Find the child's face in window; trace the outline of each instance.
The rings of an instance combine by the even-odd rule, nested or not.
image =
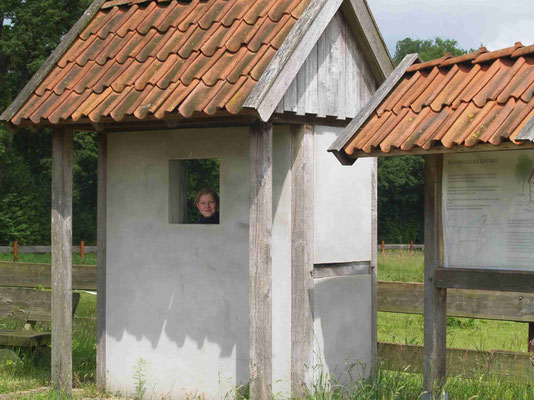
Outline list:
[[[206,218],[210,218],[211,217],[216,213],[217,209],[217,205],[213,195],[209,194],[205,194],[201,196],[200,197],[197,206],[199,210],[200,214]]]

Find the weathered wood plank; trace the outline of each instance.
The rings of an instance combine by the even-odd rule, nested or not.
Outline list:
[[[446,377],[446,342],[447,290],[434,287],[434,272],[443,262],[442,211],[442,188],[443,156],[425,156],[425,260],[424,283],[424,390],[431,394],[440,389],[444,385]]]
[[[52,142],[52,210],[51,233],[52,248],[51,254],[52,264],[51,268],[52,312],[52,384],[55,389],[70,395],[72,391],[72,249],[72,173],[73,151],[73,130],[54,130]]]
[[[355,262],[324,264],[315,264],[312,275],[314,279],[318,279],[330,277],[346,276],[361,275],[370,275],[371,263],[366,261],[361,262]]]
[[[447,316],[521,322],[534,322],[534,294],[511,292],[500,292],[457,289],[449,289],[447,295]],[[422,315],[424,311],[424,285],[420,283],[378,282],[378,311],[385,312],[416,314]]]
[[[376,159],[372,161],[371,178],[371,218],[372,222],[371,227],[371,260],[370,264],[371,286],[371,332],[372,354],[371,376],[374,377],[377,371],[378,353],[377,347],[378,335],[377,316],[378,306],[377,271],[377,249],[374,245],[378,239],[378,181],[378,160]]]
[[[106,276],[107,266],[107,159],[108,139],[106,131],[99,134],[98,143],[98,160],[97,183],[97,243],[98,247],[97,260],[97,268],[96,285],[98,294],[97,299],[97,343],[96,366],[96,381],[97,385],[100,389],[105,390],[106,382],[106,300],[107,280]],[[76,282],[76,273],[74,273],[74,282]]]
[[[435,275],[435,280],[434,285],[438,288],[447,288],[470,289],[498,291],[506,291],[515,292],[534,293],[534,272],[524,271],[514,271],[512,267],[508,270],[477,269],[469,268],[437,268]]]
[[[534,380],[534,367],[528,353],[521,353],[502,351],[481,351],[450,348],[447,352],[447,376],[461,376],[467,378],[476,378],[484,375],[494,377],[498,379],[515,383],[527,383],[532,384]],[[416,373],[421,373],[423,369],[424,350],[421,346],[386,343],[378,343],[378,351],[381,368],[388,370]]]
[[[9,121],[15,114],[38,86],[76,38],[80,32],[84,29],[106,0],[94,0],[93,2],[71,29],[65,36],[59,45],[26,85],[16,98],[9,106],[0,117],[0,120]]]
[[[310,125],[292,126],[291,143],[291,200],[291,263],[292,267],[291,292],[291,351],[291,380],[292,396],[297,397],[302,395],[310,388],[306,385],[311,384],[311,371],[310,367],[313,363],[313,298],[311,294],[314,286],[312,274],[314,267],[313,261],[314,249],[314,126]]]
[[[325,32],[326,38],[326,45],[329,50],[325,61],[326,65],[327,83],[326,92],[322,94],[325,98],[326,102],[326,116],[337,116],[338,106],[339,76],[340,43],[340,38],[341,32],[339,22],[336,18],[333,18],[327,27]]]
[[[30,321],[51,322],[51,292],[47,291],[24,288],[20,288],[0,287],[0,318],[13,319],[21,321]],[[77,307],[80,299],[80,293],[73,293],[72,302],[73,314]]]
[[[25,347],[39,347],[46,346],[51,344],[51,334],[48,332],[22,331],[4,330],[0,330],[0,346]]]
[[[374,111],[400,80],[408,68],[419,58],[418,54],[411,54],[406,56],[403,60],[376,92],[366,106],[362,108],[354,119],[347,127],[344,133],[337,138],[328,151],[333,152],[343,163],[352,164],[355,160],[345,160],[346,155],[343,151],[343,147],[348,143]]]
[[[338,12],[334,18],[338,23],[340,30],[340,34],[337,40],[337,46],[339,50],[338,58],[337,62],[338,66],[338,73],[337,108],[336,117],[339,119],[345,119],[347,116],[347,112],[346,108],[347,104],[346,97],[347,86],[346,71],[346,59],[348,40],[347,26],[340,12]]]
[[[272,147],[273,130],[272,124],[259,122],[250,127],[250,220],[249,243],[249,351],[250,377],[250,399],[255,400],[270,400],[272,396]]]
[[[36,288],[40,287],[47,288],[51,288],[51,265],[47,264],[12,262],[0,262],[0,286],[7,286]],[[97,272],[97,268],[93,266],[79,266],[73,266],[73,280],[72,285],[73,289],[84,290],[96,290]]]
[[[318,110],[318,82],[317,78],[318,70],[318,54],[317,43],[313,48],[308,57],[306,61],[305,68],[306,79],[305,106],[305,114],[317,114]]]
[[[255,108],[263,121],[269,120],[274,110],[304,63],[308,55],[341,4],[343,0],[318,0],[311,3],[299,19],[290,32],[279,50],[245,102],[243,107],[250,108]]]

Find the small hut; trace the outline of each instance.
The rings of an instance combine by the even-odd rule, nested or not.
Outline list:
[[[534,160],[534,47],[517,43],[512,47],[490,52],[483,48],[473,53],[458,57],[448,55],[422,64],[417,54],[407,56],[329,149],[345,165],[362,162],[368,157],[423,155],[425,159],[425,261],[424,388],[429,399],[438,396],[446,377],[446,318],[447,288],[526,292],[534,292],[534,208],[525,189]]]
[[[13,127],[49,127],[53,128],[52,237],[52,376],[55,387],[71,390],[71,305],[72,131],[99,132],[98,211],[98,319],[97,384],[111,391],[134,392],[135,383],[132,376],[137,360],[147,361],[142,371],[150,394],[183,398],[192,393],[216,399],[249,382],[251,399],[270,399],[272,394],[300,393],[314,380],[314,374],[342,374],[346,360],[358,366],[353,376],[367,376],[373,368],[376,351],[375,281],[376,277],[376,163],[370,159],[349,170],[341,168],[325,151],[394,68],[365,0],[95,0],[1,118]],[[209,160],[216,170],[220,199],[219,224],[192,224],[187,206],[198,187],[193,187],[188,176],[190,162]]]

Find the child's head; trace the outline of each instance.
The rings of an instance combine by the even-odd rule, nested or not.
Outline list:
[[[218,211],[219,203],[219,197],[216,191],[210,188],[202,188],[197,194],[195,200],[195,205],[198,209],[200,213],[203,217],[208,218],[212,217]]]

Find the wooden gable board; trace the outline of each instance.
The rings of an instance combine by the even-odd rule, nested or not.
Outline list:
[[[341,7],[348,21],[348,25],[355,36],[363,42],[364,54],[368,57],[372,55],[368,60],[374,66],[373,73],[380,84],[393,69],[393,64],[368,5],[365,0],[318,0],[311,3],[306,11],[295,25],[265,72],[245,102],[243,107],[255,109],[263,121],[269,120],[300,70],[327,27]],[[288,95],[294,97],[294,92]]]
[[[377,88],[376,79],[360,45],[351,30],[341,8],[335,15],[311,51],[308,57],[277,107],[276,113],[281,114],[285,112],[293,113],[298,116],[313,115],[320,118],[333,117],[342,120],[354,118],[362,105],[366,103]]]

